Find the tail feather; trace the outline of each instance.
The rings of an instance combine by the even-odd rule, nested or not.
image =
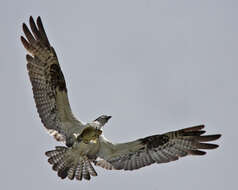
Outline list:
[[[76,168],[77,167],[74,166],[70,167],[70,168],[68,172],[68,178],[71,180],[73,180],[75,176],[75,172]]]
[[[95,170],[91,164],[89,160],[86,160],[85,162],[90,175],[93,176],[97,176],[97,174]]]
[[[47,151],[45,154],[49,157],[56,156],[61,153],[59,151],[51,150],[53,151]]]
[[[56,150],[47,151],[45,154],[46,154],[46,156],[50,157],[59,155],[60,154],[64,153],[67,149],[67,148],[61,146],[57,146],[56,149]]]
[[[58,176],[64,179],[67,177],[71,180],[75,179],[74,178],[78,180],[82,180],[83,178],[87,180],[90,180],[91,176],[97,176],[97,174],[87,156],[82,156],[77,154],[77,152],[71,150],[73,149],[71,148],[57,146],[55,150],[48,151],[44,154],[49,157],[48,161],[52,166],[53,164],[52,169],[57,172]]]
[[[58,176],[62,178],[63,179],[65,179],[68,175],[68,173],[69,167],[64,166],[63,168],[62,166],[62,168],[58,170]]]
[[[67,167],[66,160],[61,159],[63,160],[62,161],[58,163],[57,167],[57,171],[61,170]]]
[[[86,162],[83,162],[83,169],[82,174],[84,179],[89,180],[90,180],[90,175],[87,167]]]
[[[80,160],[78,163],[75,173],[75,176],[77,180],[82,180],[82,176],[83,164],[83,160]]]
[[[58,163],[64,158],[64,154],[59,154],[54,156],[53,156],[48,159],[48,161],[50,164],[54,164]]]

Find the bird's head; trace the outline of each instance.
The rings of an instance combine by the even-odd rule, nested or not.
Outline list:
[[[102,115],[93,121],[97,122],[102,126],[104,126],[112,116]]]

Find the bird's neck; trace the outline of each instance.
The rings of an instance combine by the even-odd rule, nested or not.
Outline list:
[[[93,126],[99,128],[97,129],[101,129],[104,125],[97,121],[93,121],[92,124]]]

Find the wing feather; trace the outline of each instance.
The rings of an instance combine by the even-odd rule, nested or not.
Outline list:
[[[29,20],[31,32],[25,23],[23,25],[23,31],[26,38],[22,36],[21,37],[22,44],[31,55],[26,55],[27,64],[27,68],[30,79],[32,86],[33,93],[36,105],[39,115],[43,124],[56,139],[62,141],[66,139],[67,133],[75,127],[83,128],[83,124],[75,118],[72,113],[68,98],[66,85],[63,73],[62,73],[54,48],[50,44],[46,34],[40,17],[37,18],[37,24],[31,16]]]
[[[105,139],[103,138],[100,139],[101,145],[98,155],[100,158],[111,164],[114,169],[134,170],[155,163],[165,163],[177,160],[181,157],[188,155],[203,155],[207,152],[201,150],[214,149],[219,146],[215,144],[206,143],[212,141],[217,140],[222,135],[202,135],[206,132],[202,130],[205,126],[201,125],[198,126],[187,128],[176,131],[174,131],[159,135],[155,135],[140,139],[131,142],[118,144],[113,144]]]

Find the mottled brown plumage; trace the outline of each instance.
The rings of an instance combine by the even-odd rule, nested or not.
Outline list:
[[[75,179],[80,180],[84,179],[90,180],[92,176],[98,176],[91,163],[109,170],[116,169],[133,170],[156,163],[164,163],[176,160],[187,155],[202,155],[206,154],[205,150],[218,148],[218,145],[209,142],[214,141],[220,138],[221,134],[213,135],[204,135],[204,125],[200,125],[166,133],[142,138],[131,142],[121,143],[113,143],[105,139],[102,134],[102,128],[112,116],[103,115],[92,121],[86,124],[76,119],[72,113],[68,98],[66,83],[54,49],[50,44],[44,29],[40,17],[38,17],[36,23],[30,16],[30,31],[26,24],[23,24],[23,30],[25,37],[21,36],[22,43],[26,49],[31,55],[26,55],[28,73],[31,81],[34,98],[39,115],[43,124],[50,134],[54,136],[56,140],[64,141],[67,147],[57,146],[55,150],[47,151],[48,162],[52,165],[52,169],[63,179],[67,178],[71,180]]]

